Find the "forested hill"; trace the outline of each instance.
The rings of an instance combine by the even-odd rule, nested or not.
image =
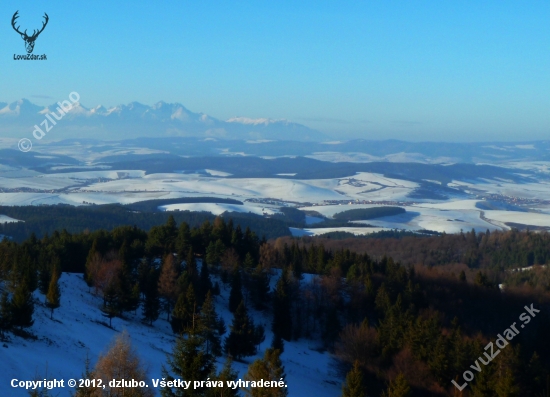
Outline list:
[[[36,206],[0,206],[0,213],[23,222],[0,223],[0,235],[10,236],[13,240],[21,242],[34,233],[39,238],[57,231],[65,230],[71,233],[78,233],[103,229],[110,230],[123,225],[134,225],[145,230],[149,230],[154,226],[166,222],[170,216],[174,217],[178,223],[185,222],[192,226],[197,226],[208,220],[212,222],[216,217],[209,212],[178,211],[168,212],[159,212],[157,207],[175,202],[187,202],[184,198],[174,200],[153,200],[136,203],[125,206],[118,204],[113,204],[75,207],[68,205]],[[290,235],[288,227],[294,225],[291,221],[283,218],[266,218],[253,214],[229,212],[223,215],[228,219],[232,218],[244,228],[249,227],[254,229],[259,235],[268,238],[273,238]],[[236,200],[220,199],[215,199],[199,198],[205,202],[220,202],[236,204],[242,203]]]
[[[351,237],[340,239],[333,239],[325,237],[302,237],[300,241],[306,247],[315,244],[322,244],[326,249],[334,251],[345,249],[359,253],[366,253],[375,258],[388,256],[407,266],[420,264],[428,267],[455,264],[465,264],[471,269],[483,269],[497,272],[502,270],[537,265],[544,265],[550,262],[550,234],[546,232],[521,232],[514,229],[506,232],[498,231],[477,233],[473,231],[456,234],[444,234],[430,237],[403,232],[386,233],[382,231],[381,235],[388,235],[388,238],[375,238],[376,235],[364,237]],[[291,244],[294,240],[290,237],[281,239],[281,243]]]
[[[74,234],[59,231],[40,239],[33,236],[20,244],[5,240],[0,243],[0,287],[4,293],[0,302],[0,330],[5,338],[32,337],[33,291],[40,290],[53,313],[63,303],[62,292],[56,287],[60,272],[84,273],[83,289],[91,289],[101,297],[107,327],[113,318],[132,312],[141,313],[144,322],[154,327],[160,314],[166,313],[175,335],[183,335],[174,348],[181,365],[200,351],[206,365],[211,366],[213,357],[223,355],[238,360],[255,354],[265,331],[248,313],[253,308],[269,316],[273,350],[268,350],[263,361],[249,366],[251,377],[273,376],[258,369],[271,365],[278,370],[285,359],[284,342],[303,340],[332,354],[346,388],[352,386],[367,396],[456,396],[451,380],[463,383],[462,374],[482,358],[488,343],[505,334],[509,341],[499,354],[487,362],[467,389],[474,396],[529,396],[543,393],[550,375],[550,314],[549,269],[540,267],[532,271],[539,283],[532,284],[533,279],[523,282],[497,266],[486,268],[483,260],[498,251],[504,253],[523,247],[527,257],[546,258],[548,235],[531,233],[465,234],[452,237],[465,240],[456,250],[475,246],[482,262],[465,264],[459,256],[445,254],[445,249],[460,241],[447,236],[419,237],[387,240],[387,245],[394,253],[414,251],[413,242],[440,252],[439,262],[426,266],[419,262],[407,267],[393,259],[390,252],[383,256],[383,239],[359,240],[372,245],[356,253],[347,248],[329,248],[328,240],[319,239],[262,241],[252,230],[242,228],[220,217],[193,227],[170,216],[166,223],[152,227],[148,232],[132,226]],[[212,273],[231,290],[227,306],[234,316],[230,329],[221,327],[210,301],[220,290],[220,285],[212,282]],[[217,373],[190,373],[175,364],[168,369],[177,377],[189,380],[223,376]],[[518,324],[525,325],[517,334],[504,331],[527,315],[525,307],[533,307],[541,311]],[[504,290],[497,285],[504,282]]]

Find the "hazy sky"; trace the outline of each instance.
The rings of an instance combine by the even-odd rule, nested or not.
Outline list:
[[[458,1],[321,1],[208,1],[17,1],[5,0],[0,3],[0,101],[9,102],[25,97],[38,104],[46,104],[67,98],[70,92],[77,91],[84,106],[109,106],[137,101],[150,105],[160,100],[181,103],[193,112],[203,112],[223,120],[234,116],[284,118],[345,138],[465,141],[548,139],[550,135],[550,1]],[[24,41],[11,29],[10,20],[16,10],[20,11],[20,26],[30,31],[41,26],[43,11],[50,15],[50,23],[36,42],[34,54],[47,54],[48,61],[13,61],[13,54],[25,54]]]

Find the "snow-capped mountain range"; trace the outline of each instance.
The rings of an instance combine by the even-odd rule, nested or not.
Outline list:
[[[234,139],[319,140],[326,138],[322,133],[311,129],[303,125],[286,120],[275,120],[266,118],[254,119],[243,117],[235,117],[226,121],[220,120],[203,113],[194,113],[178,103],[168,103],[161,101],[151,106],[136,102],[109,108],[101,106],[86,108],[80,102],[75,102],[71,110],[58,121],[51,133],[51,139],[76,138],[122,139],[133,137],[198,136]],[[0,101],[0,133],[5,137],[18,137],[33,132],[34,125],[38,125],[52,112],[59,116],[57,103],[46,107],[38,106],[25,98],[9,104]]]

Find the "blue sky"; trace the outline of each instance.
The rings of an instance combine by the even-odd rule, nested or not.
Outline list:
[[[25,97],[40,105],[67,98],[69,92],[78,91],[84,106],[109,106],[137,101],[150,105],[160,100],[181,103],[191,110],[226,119],[234,116],[281,118],[299,122],[341,138],[469,141],[546,139],[550,137],[550,2],[544,1],[330,1],[140,1],[48,2],[3,0],[0,7],[0,101],[10,102]],[[39,28],[44,10],[50,17],[50,23],[37,41],[34,54],[48,54],[48,62],[13,61],[13,54],[25,53],[23,41],[11,28],[10,21],[15,10],[20,10],[20,25],[30,30]]]

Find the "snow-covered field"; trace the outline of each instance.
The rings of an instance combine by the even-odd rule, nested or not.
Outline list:
[[[209,212],[215,215],[219,215],[227,211],[230,212],[236,212],[251,213],[259,215],[267,214],[272,215],[280,212],[270,207],[258,205],[243,204],[245,205],[214,203],[184,203],[182,204],[172,204],[159,207],[159,209],[167,211],[173,211],[177,210],[184,211],[204,211]]]
[[[50,319],[50,311],[41,303],[35,303],[34,325],[28,330],[37,336],[38,340],[27,340],[10,335],[11,341],[3,344],[0,362],[0,396],[28,396],[24,390],[10,388],[11,379],[27,380],[48,379],[80,379],[84,371],[85,359],[88,354],[93,367],[100,353],[105,352],[114,336],[126,329],[140,357],[148,366],[150,379],[161,378],[161,366],[166,364],[166,355],[171,352],[175,339],[168,322],[163,318],[158,320],[150,327],[141,323],[138,316],[128,315],[126,319],[113,318],[113,330],[103,324],[108,320],[100,313],[101,298],[91,294],[81,275],[64,273],[60,279],[61,295],[61,307],[54,312],[53,320]],[[314,350],[317,346],[312,342],[301,340],[296,342],[287,342],[281,358],[285,367],[289,396],[303,396],[332,397],[340,394],[342,380],[334,375],[329,354],[322,354]],[[254,357],[247,357],[244,363],[234,362],[234,367],[242,378],[249,363],[262,356],[265,349],[269,346],[272,336],[270,329],[271,320],[262,313],[251,311],[255,322],[265,324],[266,332],[266,340],[261,346],[261,352]],[[222,288],[222,294],[216,298],[216,307],[218,312],[224,319],[228,327],[232,321],[232,314],[227,310],[229,289]],[[69,397],[72,389],[67,388],[53,390],[61,397]],[[35,296],[37,302],[44,302],[44,297],[37,292]],[[217,360],[220,368],[224,361],[223,357]],[[277,280],[273,277],[272,284]]]
[[[19,220],[15,219],[12,218],[5,215],[1,215],[0,213],[0,224],[14,222],[19,222]]]
[[[383,227],[401,228],[400,225],[404,225],[403,229],[410,230],[417,230],[422,229],[431,230],[448,233],[459,233],[461,230],[466,231],[473,229],[480,231],[502,229],[480,218],[480,210],[444,210],[411,206],[405,207],[407,213],[390,217],[381,218],[365,221],[368,223],[376,226]]]
[[[345,204],[341,205],[322,205],[307,207],[301,207],[300,210],[307,211],[315,211],[321,214],[326,217],[330,218],[334,216],[334,214],[350,210],[356,209],[367,208],[379,207],[382,205],[378,204]]]
[[[525,225],[544,227],[550,227],[550,214],[534,213],[521,212],[509,211],[496,211],[485,211],[485,216],[490,219],[500,222],[507,222],[520,224]]]
[[[393,202],[406,203],[407,214],[373,220],[368,223],[380,228],[415,230],[426,229],[449,233],[474,229],[478,231],[510,228],[504,223],[509,222],[540,227],[550,227],[550,206],[544,202],[532,204],[534,212],[495,211],[491,210],[481,211],[475,204],[480,200],[452,198],[446,201],[432,201],[425,199],[411,199],[408,195],[420,186],[416,183],[365,172],[341,178],[306,180],[290,179],[275,175],[271,178],[230,178],[231,174],[217,170],[208,169],[195,173],[169,173],[147,174],[141,170],[115,170],[68,172],[60,172],[53,174],[42,174],[35,171],[19,170],[4,166],[0,171],[0,205],[39,205],[68,204],[73,205],[122,203],[127,204],[147,200],[205,196],[260,201],[269,199],[289,203],[311,203],[315,205],[300,209],[316,211],[327,217],[348,209],[369,208],[381,204],[353,204],[356,200],[389,203]],[[449,186],[459,186],[467,191],[499,194],[522,198],[543,200],[550,196],[550,182],[514,183],[504,180],[478,180],[469,182],[455,181]],[[277,213],[277,208],[266,204],[252,204],[248,202],[243,206],[223,204],[177,204],[161,207],[166,210],[208,211],[216,215],[229,211],[250,212],[261,215]],[[329,200],[351,204],[335,205],[325,205]],[[546,168],[547,162],[531,165]],[[314,218],[307,218],[307,222],[314,222]],[[299,233],[319,233],[306,231]]]
[[[320,182],[308,180],[293,180],[281,178],[226,178],[208,177],[192,174],[151,174],[142,178],[119,180],[92,184],[85,189],[89,191],[102,192],[163,191],[189,194],[191,193],[214,196],[226,196],[240,198],[274,198],[289,201],[306,201],[311,200],[318,201],[339,199],[343,197]]]
[[[370,227],[348,227],[326,228],[308,228],[302,229],[290,227],[291,235],[296,237],[320,235],[331,232],[346,232],[351,233],[357,235],[365,235],[385,230],[389,230],[388,228]]]
[[[252,198],[272,198],[284,201],[322,203],[326,200],[403,200],[414,189],[419,186],[415,183],[384,177],[378,174],[360,173],[351,177],[330,179],[302,180],[275,177],[271,178],[227,178],[231,174],[215,170],[205,170],[207,174],[162,173],[145,175],[145,171],[135,170],[120,170],[88,171],[48,174],[12,171],[0,172],[0,188],[13,189],[36,189],[36,193],[25,193],[36,197],[26,196],[22,203],[31,205],[61,203],[79,204],[85,201],[98,204],[109,203],[127,203],[141,199],[128,200],[128,194],[137,194],[141,196],[153,193],[182,197],[194,195],[205,195],[217,197]],[[13,201],[3,195],[10,193],[0,193],[0,204],[11,205],[22,202],[18,198]],[[141,200],[149,198],[144,196]]]
[[[418,230],[425,229],[448,233],[456,233],[473,229],[478,231],[510,229],[504,222],[512,222],[535,226],[550,226],[550,215],[546,214],[508,211],[497,211],[491,210],[483,211],[476,207],[477,200],[458,200],[439,203],[420,203],[413,205],[403,206],[407,213],[357,222],[369,224],[385,230],[391,229],[408,230]],[[331,217],[337,213],[353,209],[377,207],[381,205],[367,204],[350,204],[346,205],[323,205],[300,208],[304,210],[315,211],[327,217]],[[319,229],[310,229],[306,234],[320,234]],[[354,233],[367,234],[371,228],[360,232],[351,231]],[[297,235],[302,232],[294,230],[292,235]],[[345,228],[337,228],[343,231]]]
[[[486,192],[492,194],[500,194],[514,197],[530,199],[546,199],[550,194],[550,183],[541,181],[536,183],[525,183],[519,184],[511,182],[501,181],[491,181],[487,180],[483,182],[470,183],[458,181],[454,181],[448,186],[461,186],[466,188],[466,191],[469,188]]]

